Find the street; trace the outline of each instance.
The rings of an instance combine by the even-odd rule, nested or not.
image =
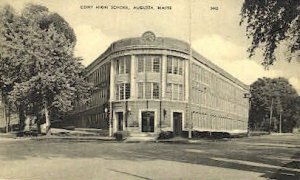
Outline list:
[[[21,139],[0,139],[0,160],[1,164],[0,173],[0,179],[115,179],[231,179],[296,179],[300,180],[300,135],[268,135],[255,137],[225,140],[201,140],[194,144],[172,143],[131,143],[96,141],[75,141],[48,139],[39,140]]]

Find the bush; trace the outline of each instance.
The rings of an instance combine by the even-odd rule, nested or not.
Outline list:
[[[64,128],[62,129],[69,130],[75,130],[75,126],[66,126],[61,128]]]
[[[193,131],[192,133],[192,137],[196,139],[206,138],[210,138],[211,136],[211,132],[205,131]]]
[[[230,138],[230,134],[225,132],[212,132],[211,134],[213,139],[217,139]]]
[[[115,133],[114,132],[114,136],[118,142],[119,141],[120,141],[124,139],[129,136],[129,132],[127,131],[119,131]]]
[[[174,137],[173,132],[169,131],[163,131],[159,133],[158,139],[169,139]]]

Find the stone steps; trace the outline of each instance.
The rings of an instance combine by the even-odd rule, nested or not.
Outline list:
[[[158,134],[156,133],[140,133],[136,132],[138,133],[130,133],[129,137],[127,137],[125,142],[143,142],[152,141],[156,141],[156,140],[158,136]]]
[[[125,142],[147,142],[156,141],[157,138],[155,137],[139,136],[141,137],[135,136],[130,136],[126,138]]]

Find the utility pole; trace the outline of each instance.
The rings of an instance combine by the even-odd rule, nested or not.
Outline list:
[[[280,135],[282,132],[282,111],[280,111],[280,118],[279,131]]]
[[[252,97],[251,93],[251,89],[250,88],[249,93],[245,93],[244,95],[245,96],[243,97],[248,99],[249,108],[248,109],[248,120],[247,133],[248,138],[250,135],[250,129],[249,122],[250,118],[251,106],[251,97]]]
[[[273,96],[271,100],[270,113],[269,126],[269,132],[271,135],[271,128],[272,122],[273,108]]]
[[[128,112],[129,114],[128,105],[128,100],[126,100],[125,103],[125,128],[127,131],[128,123]]]
[[[192,16],[191,7],[191,3],[189,5],[189,24],[190,28],[189,37],[189,50],[188,71],[189,71],[188,76],[188,83],[189,87],[188,92],[189,92],[188,99],[188,113],[189,121],[188,126],[189,124],[188,131],[188,138],[191,139],[192,137],[192,126],[193,120],[191,108],[191,100],[192,100],[191,96],[192,92],[191,89],[192,83],[191,76],[191,72],[192,66],[191,68],[192,55],[191,38],[191,20]],[[188,1],[190,2],[192,1]]]

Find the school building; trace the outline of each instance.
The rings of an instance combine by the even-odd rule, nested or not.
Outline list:
[[[190,130],[194,131],[225,132],[247,132],[248,122],[249,100],[246,95],[249,93],[249,87],[208,60],[195,51],[191,49],[190,44],[176,39],[164,37],[157,37],[153,32],[147,31],[140,37],[123,39],[112,43],[106,51],[102,54],[86,68],[86,78],[95,85],[95,89],[92,95],[91,102],[87,105],[77,105],[74,111],[71,112],[69,120],[77,127],[97,128],[110,130],[111,134],[118,131],[128,131],[131,133],[157,134],[162,131],[172,131],[175,135],[179,135],[184,131]]]

